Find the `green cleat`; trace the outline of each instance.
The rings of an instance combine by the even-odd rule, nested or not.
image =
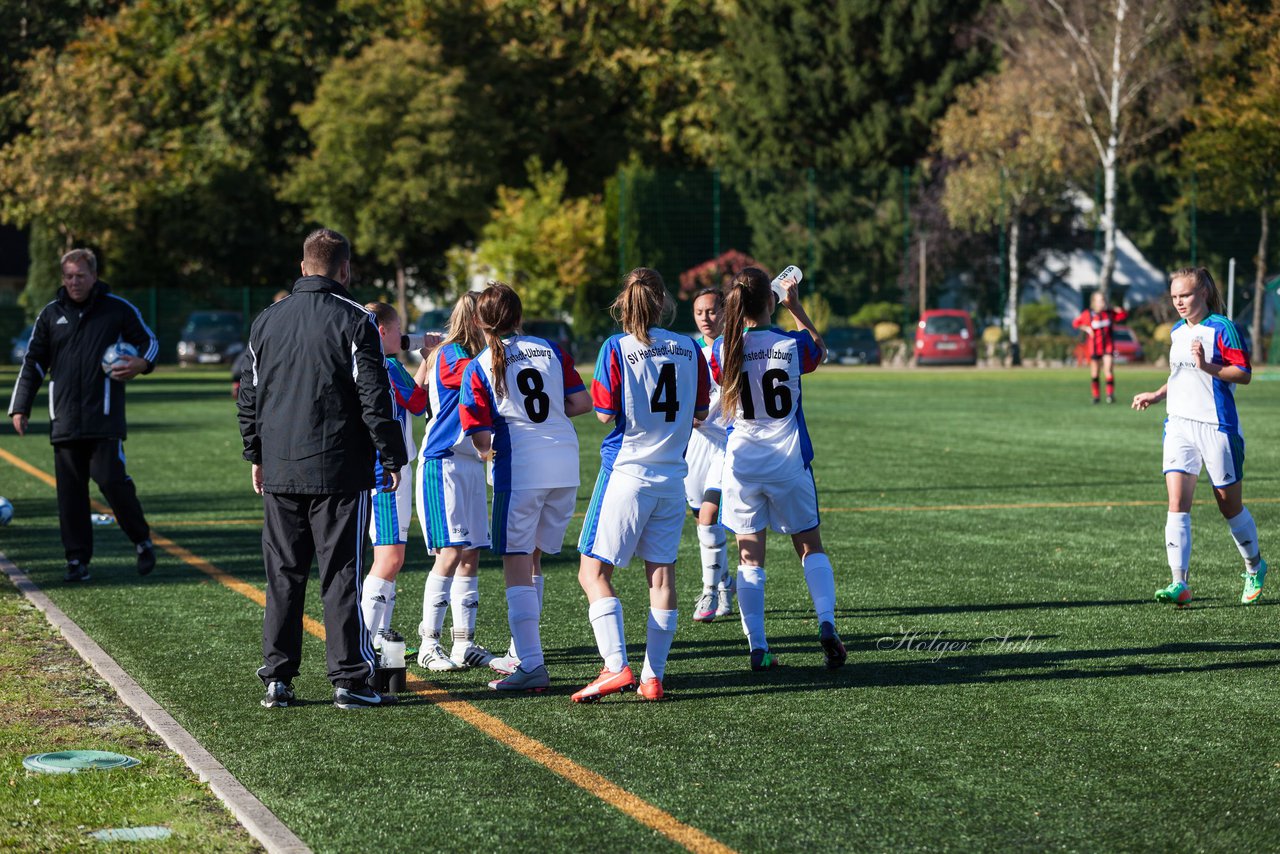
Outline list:
[[[1166,587],[1156,591],[1154,597],[1157,602],[1170,602],[1181,608],[1186,607],[1190,602],[1192,598],[1191,592],[1186,584],[1182,582],[1174,582]]]
[[[1258,599],[1262,591],[1268,566],[1264,559],[1259,565],[1255,575],[1248,572],[1241,573],[1244,580],[1244,586],[1241,598],[1241,604],[1250,604]]]

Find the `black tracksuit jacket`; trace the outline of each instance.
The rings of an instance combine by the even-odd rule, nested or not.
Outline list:
[[[357,492],[374,488],[375,449],[387,471],[398,471],[408,463],[400,425],[392,416],[390,387],[378,330],[371,315],[336,280],[311,275],[295,282],[290,296],[266,308],[252,325],[237,404],[246,460],[262,465],[264,492],[288,494],[336,494]]]
[[[38,315],[10,402],[8,414],[30,415],[34,398],[46,374],[49,381],[50,415],[50,438],[53,443],[87,439],[125,439],[127,433],[125,411],[125,383],[111,379],[101,368],[102,355],[109,345],[125,340],[149,363],[142,373],[151,373],[158,355],[159,341],[144,322],[137,308],[123,298],[113,295],[105,282],[97,281],[83,304],[73,303],[63,287]]]

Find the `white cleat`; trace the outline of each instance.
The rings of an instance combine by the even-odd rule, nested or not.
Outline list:
[[[426,639],[423,646],[419,652],[418,659],[418,665],[437,672],[450,671],[462,669],[463,665],[454,662],[438,642],[431,639]]]
[[[455,642],[449,656],[452,661],[460,667],[480,667],[488,665],[496,657],[485,648],[470,641],[465,642]]]

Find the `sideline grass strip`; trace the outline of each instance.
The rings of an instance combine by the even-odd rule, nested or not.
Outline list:
[[[170,751],[127,709],[32,606],[21,597],[4,574],[0,573],[0,699],[5,710],[0,728],[0,767],[7,769],[5,784],[0,786],[0,849],[32,851],[69,850],[94,843],[87,832],[112,827],[164,825],[174,832],[165,845],[165,851],[249,852],[261,849]],[[134,769],[74,774],[35,774],[22,771],[21,758],[31,753],[68,749],[101,749],[142,758],[142,765]]]
[[[607,779],[477,708],[469,702],[453,697],[446,691],[426,681],[413,677],[406,681],[410,692],[425,699],[496,740],[696,854],[732,854],[732,849],[697,829],[681,822],[665,811],[618,786]],[[210,576],[229,589],[250,599],[260,606],[265,606],[265,593],[233,576],[153,530],[151,541],[177,559]],[[1,449],[0,458],[56,489],[56,478]],[[325,638],[324,626],[304,614],[303,621],[306,632],[321,640]],[[108,508],[96,501],[90,503],[98,512],[110,512]]]

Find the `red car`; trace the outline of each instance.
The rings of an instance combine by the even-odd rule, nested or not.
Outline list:
[[[1141,343],[1131,329],[1125,326],[1116,326],[1113,331],[1114,363],[1119,364],[1142,362],[1146,359]],[[1075,346],[1074,357],[1077,366],[1083,366],[1088,364],[1090,359],[1089,343],[1087,339],[1081,341]]]
[[[915,338],[915,357],[917,365],[962,364],[975,366],[977,359],[977,352],[974,326],[970,315],[965,311],[950,309],[936,309],[923,312],[917,326]]]

